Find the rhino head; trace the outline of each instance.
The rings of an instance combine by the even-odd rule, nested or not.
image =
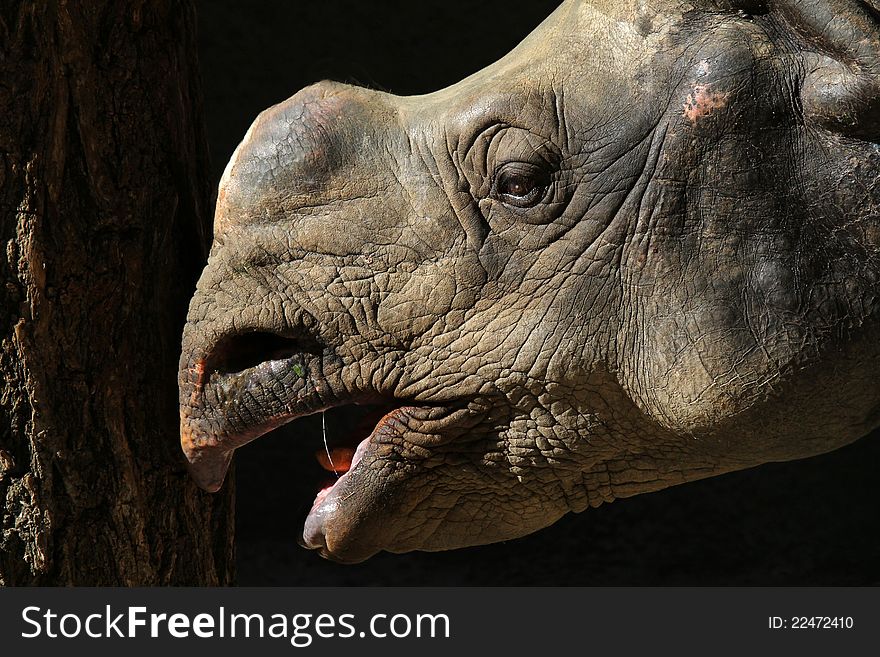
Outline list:
[[[320,457],[339,477],[319,491],[304,526],[302,544],[339,561],[360,561],[379,551],[440,550],[519,537],[548,525],[567,512],[737,469],[825,452],[857,439],[880,424],[880,148],[880,35],[874,3],[845,0],[742,2],[568,0],[507,57],[459,83],[432,94],[410,98],[324,81],[261,113],[234,154],[220,183],[212,251],[189,311],[180,370],[181,439],[194,479],[207,490],[219,489],[235,449],[291,420],[323,411],[347,414],[351,428],[328,443]]]

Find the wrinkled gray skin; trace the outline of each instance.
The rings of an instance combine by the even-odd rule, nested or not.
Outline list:
[[[398,406],[360,447],[360,460],[314,507],[305,525],[303,543],[333,559],[358,562],[380,551],[439,550],[514,538],[547,526],[567,512],[770,461],[803,458],[845,445],[880,425],[880,191],[877,9],[857,0],[753,2],[568,0],[510,55],[450,88],[420,97],[403,97],[335,83],[319,83],[260,114],[235,153],[220,184],[213,249],[195,295],[184,336],[180,383],[183,446],[196,481],[209,490],[220,488],[233,449],[294,418],[344,404],[394,398]],[[240,370],[224,366],[240,336],[256,331],[279,334],[302,347]]]

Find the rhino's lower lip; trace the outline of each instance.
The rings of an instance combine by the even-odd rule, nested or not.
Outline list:
[[[447,446],[481,418],[486,417],[481,402],[460,400],[447,405],[407,405],[391,410],[380,419],[367,437],[358,444],[350,469],[316,496],[304,524],[300,546],[319,552],[322,557],[342,563],[359,563],[388,547],[387,539],[395,530],[383,521],[390,507],[411,502],[401,491],[405,489],[408,482],[423,475],[425,470],[445,460]],[[413,456],[426,446],[424,460]]]
[[[324,557],[333,560],[335,556],[327,549],[324,525],[339,509],[341,502],[337,493],[353,478],[357,478],[358,474],[357,469],[363,458],[364,454],[370,447],[370,436],[361,440],[358,445],[350,468],[329,486],[323,488],[317,493],[305,520],[301,537],[298,543],[304,548],[317,551]]]
[[[369,519],[371,512],[369,500],[376,491],[368,491],[362,480],[369,465],[364,461],[368,457],[376,457],[380,444],[378,438],[380,433],[399,435],[405,425],[407,417],[440,412],[448,422],[451,418],[450,408],[442,407],[400,406],[384,414],[367,437],[363,438],[357,445],[350,468],[329,486],[321,489],[317,494],[306,518],[299,543],[302,547],[316,551],[324,558],[342,563],[357,563],[371,556],[376,550],[364,545],[358,545],[355,553],[351,552],[351,545],[333,545],[327,538],[342,525],[350,527]],[[349,534],[347,541],[358,538]],[[440,420],[440,424],[445,424],[444,420]]]

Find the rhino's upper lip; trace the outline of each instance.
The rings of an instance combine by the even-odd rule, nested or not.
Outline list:
[[[211,492],[217,491],[222,485],[233,450],[300,416],[321,410],[322,405],[318,388],[309,389],[305,380],[306,373],[320,367],[319,357],[299,353],[282,359],[267,360],[247,369],[233,373],[222,373],[205,366],[209,359],[200,359],[186,374],[189,378],[180,382],[186,398],[181,407],[181,446],[189,464],[190,474],[199,486]],[[283,397],[270,394],[272,385],[284,385],[286,393]],[[304,374],[299,381],[291,378],[298,373]]]
[[[337,393],[326,379],[327,360],[324,355],[299,352],[285,358],[266,360],[252,367],[232,373],[206,372],[204,367],[196,366],[195,374],[188,383],[188,402],[181,406],[181,444],[189,465],[190,474],[199,486],[213,493],[221,487],[234,450],[295,419],[346,405],[391,404],[396,402],[375,392]]]
[[[442,404],[397,398],[392,394],[375,390],[350,391],[337,383],[345,364],[328,351],[294,349],[287,357],[268,359],[238,371],[226,371],[210,364],[216,351],[208,350],[207,355],[182,374],[181,387],[184,396],[181,408],[181,443],[193,480],[204,489],[214,493],[221,487],[234,450],[293,420],[320,412],[348,405],[382,405],[385,413],[406,407],[417,415],[424,411],[435,417],[452,411],[457,404]]]

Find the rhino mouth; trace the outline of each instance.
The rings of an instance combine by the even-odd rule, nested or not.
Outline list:
[[[387,391],[346,389],[340,382],[345,365],[328,352],[302,338],[262,332],[251,332],[220,339],[204,358],[182,371],[181,441],[191,475],[199,486],[213,493],[221,487],[235,449],[293,422],[285,431],[299,455],[307,454],[313,465],[300,471],[313,478],[314,499],[305,519],[300,544],[328,558],[343,561],[327,544],[326,527],[347,515],[345,522],[356,522],[368,512],[358,500],[363,498],[363,492],[373,486],[368,472],[380,459],[400,459],[392,446],[398,444],[414,423],[429,428],[436,439],[460,422],[462,403],[439,404],[395,397]],[[315,435],[313,421],[307,435],[298,435],[296,420],[319,414],[323,430]]]
[[[382,423],[391,412],[407,405],[406,401],[375,390],[350,390],[340,384],[342,363],[309,338],[295,337],[261,331],[249,331],[222,337],[186,373],[190,375],[181,380],[182,401],[181,424],[183,448],[190,463],[191,474],[200,486],[213,492],[221,486],[232,451],[297,419],[320,413],[330,416],[334,430],[329,437],[324,431],[323,441],[316,457],[319,464],[331,473],[344,474],[352,467],[356,450]]]

